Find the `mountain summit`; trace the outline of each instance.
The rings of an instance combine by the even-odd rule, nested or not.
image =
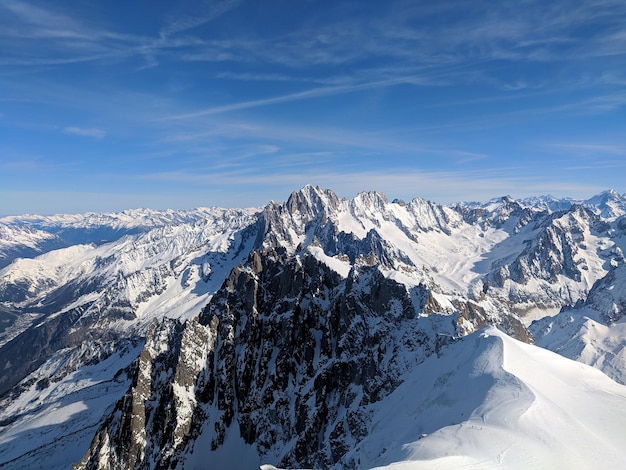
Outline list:
[[[62,469],[75,462],[77,468],[193,468],[209,466],[363,468],[405,462],[420,469],[424,460],[435,459],[445,468],[466,465],[532,466],[524,447],[545,462],[604,462],[610,466],[626,457],[613,443],[626,437],[620,427],[626,396],[624,388],[598,371],[571,361],[587,362],[623,384],[626,370],[619,348],[625,341],[621,284],[626,238],[623,197],[611,191],[584,202],[546,198],[519,201],[507,196],[482,203],[445,206],[421,199],[391,201],[382,193],[366,192],[347,200],[326,189],[307,185],[283,202],[271,201],[265,208],[244,210],[144,211],[102,215],[9,218],[0,220],[6,266],[0,270],[0,395],[0,464],[29,467],[47,463]],[[605,327],[600,348],[583,332],[598,325]],[[581,353],[565,336],[596,346],[596,355]],[[541,420],[548,416],[559,424],[548,430]],[[563,354],[570,360],[536,347],[535,343]],[[453,450],[448,442],[454,434],[461,441]]]

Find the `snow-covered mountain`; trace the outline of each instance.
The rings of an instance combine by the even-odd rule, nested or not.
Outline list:
[[[626,387],[618,385],[596,370],[565,359],[547,351],[515,341],[492,326],[448,346],[445,353],[428,359],[375,411],[372,423],[376,430],[354,452],[377,457],[368,466],[398,467],[416,469],[447,469],[470,468],[490,469],[513,468],[618,468],[623,465],[624,450],[621,444],[625,414],[624,403]]]
[[[614,190],[607,190],[583,202],[583,204],[594,209],[598,213],[606,218],[612,219],[626,214],[626,195],[620,194]]]
[[[200,208],[184,211],[139,209],[129,210],[117,213],[62,214],[51,216],[25,215],[0,218],[0,268],[9,264],[16,258],[31,258],[55,249],[81,244],[92,244],[99,245],[117,240],[123,236],[143,233],[155,228],[207,222],[214,218],[223,216],[223,209],[215,208]]]
[[[251,245],[254,240],[246,228],[255,222],[255,211],[216,210],[205,214],[206,218],[176,225],[164,225],[136,235],[126,235],[116,241],[99,245],[75,245],[46,253],[34,259],[20,258],[0,271],[0,298],[6,313],[3,319],[7,324],[0,333],[0,363],[4,364],[0,385],[0,395],[4,393],[37,367],[51,354],[62,348],[73,347],[91,339],[113,340],[142,332],[153,319],[165,316],[184,317],[196,315],[231,268],[245,259],[245,244]]]
[[[230,462],[235,452],[244,469],[264,464],[291,467],[367,467],[435,457],[448,467],[485,461],[496,467],[499,460],[484,455],[502,452],[502,465],[533,465],[521,458],[522,446],[504,449],[522,435],[538,455],[566,455],[568,429],[586,425],[579,440],[601,436],[596,417],[614,423],[624,405],[624,389],[603,376],[532,346],[521,345],[510,338],[540,345],[596,367],[624,384],[623,279],[626,199],[612,190],[583,202],[550,198],[519,201],[506,197],[480,203],[443,206],[418,198],[406,203],[372,191],[344,200],[330,191],[308,185],[283,203],[271,202],[261,210],[128,211],[120,214],[1,218],[3,256],[8,263],[0,272],[0,465],[35,468],[56,448],[65,449],[53,460],[60,468],[81,460],[80,468],[196,468]],[[608,427],[606,463],[625,456],[609,444],[626,432]],[[575,396],[592,411],[577,411],[573,401],[554,407],[557,395]],[[457,456],[442,439],[449,432],[464,439]],[[557,417],[563,425],[546,434],[539,416]],[[589,320],[604,327],[603,334],[588,335]],[[533,377],[524,364],[534,362],[545,378]],[[617,397],[598,406],[590,404],[605,394]],[[580,458],[563,462],[591,462],[597,452]],[[477,420],[484,420],[482,437],[475,432]],[[590,393],[575,392],[585,383]]]
[[[42,253],[64,246],[63,242],[57,236],[52,233],[29,226],[7,224],[0,222],[0,268],[4,267],[12,262],[14,259],[22,257],[34,257]]]
[[[619,194],[616,190],[610,189],[585,200],[580,200],[569,198],[558,198],[550,195],[524,198],[518,202],[525,207],[551,212],[557,212],[566,211],[575,205],[580,205],[590,209],[595,213],[605,218],[612,219],[626,214],[626,194]],[[498,199],[492,199],[486,203],[476,202],[463,204],[473,207],[483,207],[494,203]]]
[[[626,264],[620,263],[603,278],[596,282],[585,301],[564,309],[556,316],[542,319],[533,323],[530,328],[539,345],[559,353],[566,357],[591,365],[601,370],[618,382],[626,385]]]

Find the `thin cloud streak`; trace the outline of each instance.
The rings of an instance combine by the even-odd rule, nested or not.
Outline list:
[[[626,4],[621,0],[529,0],[524,2],[448,1],[429,4],[405,0],[335,3],[273,6],[244,4],[238,0],[194,0],[161,7],[107,3],[96,6],[56,0],[0,1],[0,98],[8,146],[30,155],[42,155],[44,163],[67,161],[75,151],[76,174],[99,172],[83,154],[103,163],[111,174],[98,180],[103,187],[121,179],[130,186],[135,175],[149,171],[173,185],[157,185],[164,191],[186,191],[185,180],[198,191],[215,185],[223,192],[253,192],[259,183],[267,195],[271,182],[292,188],[316,181],[329,187],[365,184],[372,189],[392,188],[405,172],[421,185],[405,182],[406,186],[453,192],[453,186],[508,193],[496,180],[512,184],[534,171],[554,180],[575,177],[595,182],[616,180],[615,172],[597,169],[617,165],[625,154],[620,124],[626,104],[626,76],[621,59],[626,50]],[[46,187],[72,187],[61,171],[47,176]],[[529,191],[537,181],[531,176],[523,183]],[[579,166],[597,164],[594,171],[578,171]],[[433,172],[438,168],[473,172]],[[5,190],[17,184],[7,177]],[[522,162],[523,166],[511,170],[512,161]],[[437,185],[418,178],[423,173]],[[292,155],[308,155],[292,163]]]
[[[526,14],[512,18],[505,7],[489,8],[490,12],[469,23],[456,21],[424,32],[409,26],[412,20],[420,19],[424,8],[417,9],[410,3],[369,21],[336,22],[321,28],[315,22],[299,31],[263,39],[242,36],[221,40],[202,38],[185,33],[205,24],[238,7],[240,2],[232,0],[219,2],[205,2],[195,15],[183,15],[162,28],[158,36],[152,37],[121,33],[84,26],[79,20],[22,2],[9,1],[3,6],[21,19],[22,24],[10,29],[12,33],[50,39],[45,55],[19,54],[0,58],[0,63],[6,66],[62,66],[82,62],[103,62],[141,57],[146,62],[135,70],[156,67],[163,56],[172,61],[196,60],[204,53],[209,61],[233,61],[245,64],[279,64],[296,71],[316,63],[341,64],[372,58],[376,65],[370,66],[368,81],[382,83],[387,80],[420,85],[449,85],[468,79],[468,74],[447,69],[452,66],[470,65],[475,68],[494,60],[504,59],[517,61],[542,60],[564,60],[564,52],[569,59],[576,60],[581,51],[566,52],[562,49],[573,41],[563,31],[587,22],[610,18],[624,9],[619,2],[579,4],[565,14],[557,7],[552,8],[543,4],[536,5],[544,14]],[[211,108],[175,118],[194,117],[296,100],[320,97],[335,93],[331,87],[325,91],[310,90],[286,96],[262,99]],[[592,50],[599,56],[615,52],[615,41],[624,41],[624,27],[618,31],[597,32]],[[422,68],[419,76],[397,76],[406,65]],[[367,69],[351,66],[350,80],[358,81]],[[483,81],[493,80],[492,73],[483,68]],[[449,4],[444,11],[429,11],[433,15],[449,14]],[[461,5],[464,10],[479,11],[479,6],[470,7]],[[502,85],[514,89],[522,82]],[[28,51],[31,46],[21,45],[22,50]],[[70,37],[82,41],[66,41]],[[293,82],[302,81],[294,75]],[[288,80],[288,73],[280,79]]]
[[[626,146],[622,145],[593,144],[583,143],[554,143],[547,146],[550,148],[562,149],[579,153],[588,154],[603,154],[626,155]]]
[[[497,196],[510,195],[514,197],[523,197],[549,194],[582,198],[598,193],[606,188],[596,185],[565,181],[554,182],[547,177],[521,174],[514,169],[509,168],[486,172],[458,172],[424,171],[413,169],[402,170],[341,172],[329,171],[313,171],[306,174],[289,172],[277,174],[251,174],[246,171],[200,174],[181,171],[141,175],[140,179],[160,181],[174,181],[180,184],[190,184],[215,188],[231,186],[246,187],[252,185],[261,194],[268,192],[273,188],[282,188],[286,191],[309,184],[314,184],[333,189],[339,194],[348,197],[365,190],[375,190],[385,193],[389,196],[410,199],[414,197],[423,197],[439,203],[449,204],[468,200],[485,200]]]
[[[185,15],[177,19],[161,29],[160,36],[163,38],[194,29],[211,21],[221,16],[239,5],[242,0],[226,0],[222,1],[203,1],[199,12],[193,15]]]
[[[355,92],[377,88],[392,86],[404,83],[411,83],[407,77],[397,78],[375,82],[333,87],[315,88],[295,93],[257,100],[253,100],[226,105],[213,107],[198,111],[179,115],[168,116],[160,119],[165,120],[175,120],[192,119],[205,116],[218,114],[245,109],[316,98]]]
[[[73,135],[84,137],[89,137],[97,139],[103,139],[106,135],[106,131],[96,128],[86,128],[70,126],[63,128],[63,133]]]

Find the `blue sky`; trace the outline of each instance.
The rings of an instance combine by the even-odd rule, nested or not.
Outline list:
[[[585,198],[608,188],[626,192],[626,4],[625,0],[411,1],[331,1],[293,0],[153,1],[1,0],[0,5],[0,214],[108,211],[139,207],[162,209],[218,205],[229,207],[255,206],[287,198],[290,192],[309,183],[334,189],[340,196],[350,197],[362,190],[380,190],[392,198],[424,197],[440,203],[486,199],[506,194],[517,197],[544,194]]]

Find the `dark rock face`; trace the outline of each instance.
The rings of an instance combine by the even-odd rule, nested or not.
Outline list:
[[[607,241],[626,234],[625,218],[608,220],[584,207],[570,204],[561,213],[529,207],[508,197],[480,206],[472,204],[449,208],[420,199],[390,203],[382,193],[368,192],[346,201],[328,190],[307,186],[283,203],[272,202],[261,212],[224,213],[218,218],[196,218],[193,226],[164,225],[140,236],[129,236],[126,251],[105,250],[82,277],[5,276],[0,283],[0,333],[19,320],[24,320],[12,335],[0,336],[0,396],[20,389],[14,385],[56,351],[99,340],[114,346],[137,334],[146,345],[127,372],[133,383],[106,418],[78,468],[175,468],[183,466],[192,451],[199,451],[209,459],[233,437],[253,447],[263,461],[285,467],[360,467],[355,450],[366,434],[373,405],[385,399],[422,360],[441,351],[440,347],[487,324],[494,324],[521,341],[534,342],[529,332],[512,312],[516,304],[562,306],[587,294],[591,275],[624,262],[622,250]],[[147,332],[147,319],[180,314],[166,311],[182,286],[185,295],[214,295],[195,321],[158,320]],[[617,269],[590,292],[588,301],[605,314],[608,322],[620,319],[626,305],[617,297],[605,304],[606,292],[624,278]],[[53,378],[38,374],[42,389]],[[458,249],[467,240],[473,249]],[[127,269],[115,269],[127,260]],[[597,243],[601,233],[607,243]]]
[[[601,320],[607,324],[610,324],[620,320],[626,315],[626,264],[622,262],[618,266],[611,269],[605,277],[597,281],[591,289],[588,296],[585,301],[578,304],[575,308],[589,308],[599,313]]]
[[[509,268],[510,279],[521,284],[526,284],[533,278],[544,279],[556,283],[558,275],[562,274],[576,281],[580,281],[581,273],[574,259],[577,249],[571,234],[557,227],[549,227],[540,233],[533,245],[526,248]]]
[[[130,389],[118,402],[113,412],[104,422],[94,439],[89,452],[84,461],[74,467],[81,468],[169,468],[170,464],[175,465],[181,451],[198,431],[197,427],[203,415],[196,407],[193,395],[194,386],[201,381],[199,374],[206,361],[207,353],[213,346],[214,331],[195,322],[184,324],[171,320],[154,324],[148,333],[145,347],[132,366],[133,379]],[[98,454],[98,460],[87,458],[94,452]]]
[[[589,210],[580,206],[574,206],[570,211],[553,214],[549,216],[541,215],[536,217],[533,223],[537,232],[533,237],[523,241],[526,245],[523,251],[509,263],[503,264],[495,269],[487,278],[494,286],[503,287],[506,281],[510,280],[521,285],[525,285],[532,280],[545,280],[552,284],[557,284],[561,275],[577,282],[581,281],[582,271],[588,269],[585,259],[578,256],[581,249],[586,248],[585,231],[595,232],[598,228],[603,229],[598,223],[598,217]],[[513,297],[511,301],[520,301],[524,300]]]
[[[146,325],[141,325],[137,313],[139,305],[161,295],[176,277],[184,278],[181,272],[200,271],[203,262],[216,268],[238,257],[244,258],[260,228],[255,217],[246,217],[235,210],[232,214],[226,213],[219,219],[198,220],[193,226],[183,226],[179,237],[171,227],[161,227],[137,236],[127,238],[128,244],[121,241],[118,247],[88,259],[88,268],[77,270],[66,276],[55,276],[57,269],[43,269],[44,261],[39,275],[31,276],[20,271],[19,259],[13,267],[16,271],[0,278],[0,335],[23,319],[23,328],[7,338],[0,337],[0,367],[4,371],[0,378],[0,398],[57,351],[64,348],[75,347],[88,340],[113,341],[145,333]],[[210,231],[233,230],[226,252],[212,252],[200,236],[206,223]],[[210,280],[211,272],[201,274],[200,288]],[[99,229],[90,234],[77,231],[85,236],[106,235],[106,231]],[[72,251],[67,255],[71,263]],[[124,231],[120,236],[131,232]]]
[[[79,345],[88,340],[111,341],[119,339],[119,335],[110,330],[99,330],[92,328],[94,323],[88,322],[81,318],[84,308],[77,307],[44,322],[38,323],[29,328],[0,348],[0,363],[3,369],[3,373],[0,377],[0,397],[8,393],[21,380],[40,365],[58,350]]]
[[[425,285],[409,289],[383,276],[378,265],[354,267],[346,279],[308,253],[292,257],[279,248],[251,252],[247,264],[236,267],[196,321],[154,328],[137,364],[137,375],[132,387],[99,431],[88,454],[78,468],[98,468],[105,464],[120,468],[168,467],[175,465],[205,427],[209,425],[211,450],[221,447],[228,433],[235,433],[255,447],[259,455],[280,466],[322,468],[337,464],[356,469],[359,463],[342,457],[367,435],[368,406],[384,398],[401,383],[401,376],[459,334],[459,319],[477,326],[490,320],[477,309],[466,308],[461,315],[428,314],[440,308]],[[175,397],[176,389],[188,391]]]
[[[217,406],[223,413],[223,430],[228,427],[237,410],[240,431],[246,442],[256,444],[261,455],[274,451],[277,446],[285,448],[279,464],[289,466],[322,466],[334,463],[345,452],[346,438],[349,442],[362,438],[365,432],[362,413],[363,405],[376,401],[396,387],[402,367],[392,361],[383,368],[381,357],[402,345],[395,342],[399,339],[420,358],[433,352],[437,342],[418,330],[417,324],[402,338],[395,338],[391,331],[401,322],[413,320],[417,314],[405,288],[383,278],[375,268],[366,268],[345,280],[310,256],[284,262],[276,252],[261,256],[254,252],[250,265],[256,268],[234,271],[221,292],[200,317],[201,324],[216,318],[219,322],[219,338],[215,353],[217,376],[228,378],[225,382],[216,381],[214,393],[205,393],[217,397]],[[214,444],[221,445],[222,436],[219,432]],[[396,309],[389,308],[395,300]],[[291,448],[286,445],[295,438]],[[234,387],[229,385],[234,375]],[[330,438],[330,448],[324,444]]]

